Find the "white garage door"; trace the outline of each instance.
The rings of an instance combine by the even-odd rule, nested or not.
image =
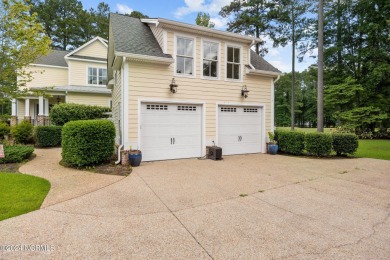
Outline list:
[[[261,126],[262,112],[262,108],[258,107],[249,107],[227,106],[218,106],[218,146],[222,147],[223,155],[241,154],[250,153],[257,153],[261,152],[262,136]]]
[[[178,104],[150,103],[141,103],[141,148],[143,155],[143,161],[147,161],[173,159],[197,157],[201,157],[202,137],[202,105]]]

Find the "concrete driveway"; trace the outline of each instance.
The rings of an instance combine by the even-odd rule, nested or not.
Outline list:
[[[390,259],[390,161],[366,159],[340,159],[336,160],[299,158],[279,155],[274,156],[257,154],[256,155],[228,156],[222,161],[200,160],[194,159],[144,163],[127,178],[119,179],[108,178],[105,186],[101,178],[95,191],[89,190],[82,194],[75,178],[76,195],[56,204],[54,199],[40,210],[0,222],[0,247],[6,245],[22,245],[21,250],[0,250],[0,258],[116,258],[139,259],[267,259],[274,258],[303,259],[346,259]],[[33,250],[25,245],[41,245]],[[53,158],[49,164],[57,164]],[[66,185],[67,189],[72,189],[70,185]]]

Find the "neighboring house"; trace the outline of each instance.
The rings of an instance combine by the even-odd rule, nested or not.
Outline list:
[[[39,97],[33,95],[13,100],[12,107],[12,115],[11,124],[15,124],[19,121],[24,119],[29,120],[35,124],[42,125],[48,123],[47,117],[52,106],[59,103],[72,103],[94,105],[109,107],[111,106],[111,91],[106,88],[107,82],[107,41],[98,36],[80,47],[72,51],[67,51],[53,50],[48,55],[41,58],[29,66],[26,70],[32,72],[32,81],[26,83],[26,88],[30,90],[38,90],[47,88],[44,95]]]
[[[162,19],[137,19],[117,14],[110,14],[108,53],[108,86],[113,92],[113,118],[117,131],[117,145],[123,145],[124,149],[141,149],[145,161],[198,157],[205,156],[206,146],[215,145],[222,147],[224,155],[254,153],[266,153],[266,132],[274,130],[274,82],[281,75],[279,71],[250,49],[259,39],[228,32]]]

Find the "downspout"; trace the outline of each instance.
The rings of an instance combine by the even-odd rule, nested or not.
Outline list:
[[[274,119],[275,115],[275,83],[280,79],[280,75],[278,75],[276,79],[273,80],[272,85],[272,99],[271,103],[272,101],[271,120],[272,132],[274,132],[275,128],[275,117]]]
[[[124,123],[124,121],[121,117],[119,120],[119,129],[120,145],[117,152],[118,154],[118,159],[115,163],[115,165],[119,164],[121,161],[121,154],[120,152],[121,150],[124,146],[124,142],[122,134],[122,129],[121,122]],[[124,117],[124,93],[123,89],[124,81],[124,74],[122,71],[121,75],[122,79],[121,80],[121,97],[122,97],[121,101],[121,105],[120,112],[121,110],[120,116],[123,117]],[[126,62],[126,58],[123,57],[123,62]]]

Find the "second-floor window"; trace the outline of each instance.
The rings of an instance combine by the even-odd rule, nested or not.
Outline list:
[[[218,65],[219,53],[218,48],[219,50],[219,45],[218,43],[208,42],[204,42],[203,45],[203,75],[204,77],[208,77],[217,78],[218,76]]]
[[[107,83],[107,69],[103,68],[97,68],[89,67],[88,70],[88,84],[91,85],[106,85]]]
[[[177,74],[188,75],[194,75],[194,40],[190,38],[178,37],[177,38],[177,43],[176,64],[176,72]]]
[[[227,46],[227,78],[230,79],[236,80],[240,80],[241,60],[241,56],[240,58],[241,53],[240,52],[240,48]]]

